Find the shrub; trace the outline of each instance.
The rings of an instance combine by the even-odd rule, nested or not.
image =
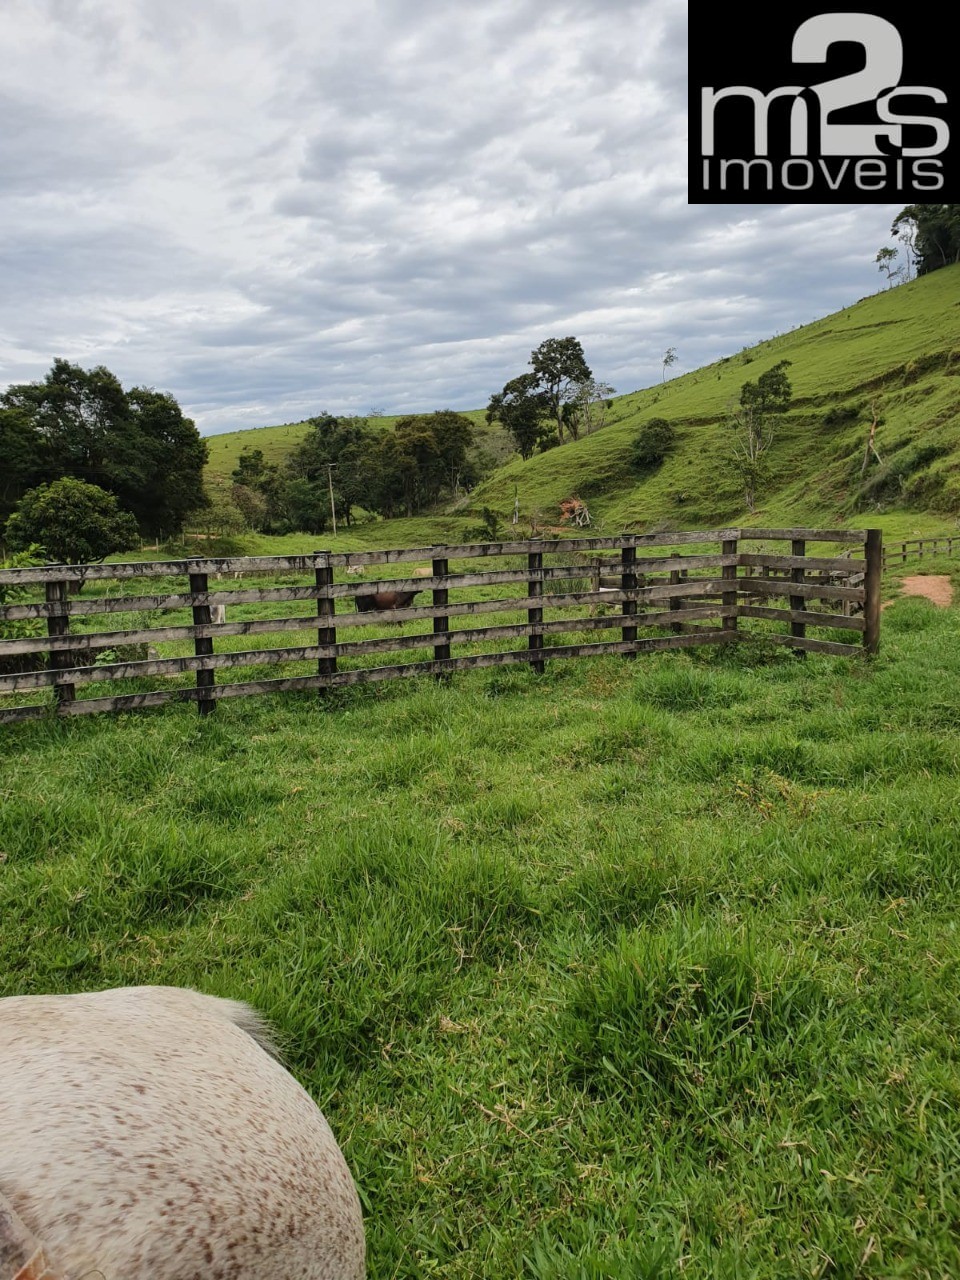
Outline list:
[[[674,449],[676,444],[674,427],[664,418],[653,418],[646,423],[631,444],[628,463],[632,470],[642,473],[656,469]]]

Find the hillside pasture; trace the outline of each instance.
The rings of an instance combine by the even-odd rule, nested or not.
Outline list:
[[[681,1276],[725,1280],[794,1280],[798,1277],[945,1277],[960,1274],[960,1015],[958,1001],[960,613],[901,598],[884,611],[882,653],[867,664],[746,647],[550,665],[540,678],[527,669],[464,673],[450,687],[426,681],[227,703],[204,720],[192,708],[11,726],[0,733],[0,994],[65,991],[132,983],[184,984],[253,1002],[277,1023],[289,1064],[329,1117],[362,1192],[373,1277],[527,1277],[550,1280]]]

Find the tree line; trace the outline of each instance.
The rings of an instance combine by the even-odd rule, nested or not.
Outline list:
[[[477,481],[479,464],[470,451],[476,437],[472,421],[450,409],[405,417],[386,430],[376,430],[365,418],[338,417],[325,412],[309,420],[307,436],[281,464],[266,462],[261,449],[244,450],[232,475],[231,501],[244,515],[248,526],[267,533],[323,532],[335,511],[337,519],[350,527],[357,507],[388,518],[416,515],[445,497],[454,498]]]

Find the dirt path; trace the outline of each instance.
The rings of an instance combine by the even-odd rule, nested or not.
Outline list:
[[[953,596],[952,585],[949,577],[944,575],[918,575],[905,577],[902,581],[901,588],[901,595],[912,596],[920,596],[928,599],[940,607],[946,607],[951,604]],[[890,605],[894,601],[886,601],[883,607]]]

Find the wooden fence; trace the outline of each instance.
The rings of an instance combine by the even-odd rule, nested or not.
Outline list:
[[[133,709],[175,701],[195,701],[205,714],[222,698],[291,690],[322,689],[426,673],[441,677],[469,668],[525,662],[540,672],[548,660],[604,654],[624,654],[734,641],[744,635],[740,618],[782,623],[785,630],[764,632],[763,639],[804,651],[850,656],[879,647],[880,531],[731,529],[343,553],[32,568],[0,571],[0,655],[0,721]],[[355,598],[385,590],[431,593],[427,606],[358,611]],[[92,696],[90,687],[105,681],[134,682],[132,690],[105,697]],[[844,546],[845,554],[809,555],[809,545],[818,542]],[[265,648],[242,647],[257,636],[296,642]],[[287,663],[287,674],[265,678],[244,668],[270,668]],[[410,654],[410,661],[378,666],[380,654]],[[843,640],[807,634],[809,628],[844,632]],[[2,701],[26,692],[30,704],[2,707]],[[405,624],[425,624],[430,632],[405,633]],[[156,579],[154,593],[145,594],[144,581]],[[776,554],[766,544],[789,543]]]
[[[883,549],[882,566],[884,570],[907,562],[908,558],[923,559],[925,550],[928,555],[954,554],[955,543],[960,547],[960,535],[940,535],[935,537],[930,537],[890,542]]]

